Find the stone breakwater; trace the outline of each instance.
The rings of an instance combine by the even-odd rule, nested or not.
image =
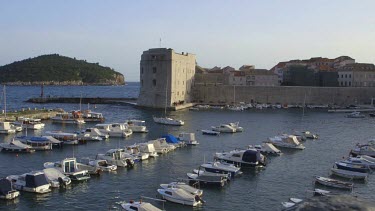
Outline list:
[[[305,104],[316,105],[338,105],[343,106],[353,104],[371,104],[373,97],[375,100],[375,87],[300,87],[292,86],[294,87],[282,86],[269,87],[257,86],[241,86],[215,85],[195,84],[192,91],[193,97],[195,103],[214,104],[230,104],[242,102],[249,103],[269,103],[274,104],[278,103],[283,104],[290,104],[301,105]]]
[[[18,117],[31,118],[40,119],[44,120],[49,119],[52,117],[56,116],[57,113],[61,111],[56,110],[52,110],[40,109],[42,110],[34,109],[20,109],[22,110],[9,112],[8,111],[6,119],[4,114],[0,117],[0,121],[6,121],[4,120],[13,121],[17,120]]]

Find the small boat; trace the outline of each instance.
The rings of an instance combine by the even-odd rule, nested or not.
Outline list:
[[[96,127],[101,133],[110,135],[108,136],[110,137],[127,137],[131,135],[132,134],[132,130],[131,130],[124,125],[126,124],[117,123],[113,123],[111,124],[99,124],[95,125],[95,129]]]
[[[45,124],[41,122],[41,119],[26,118],[20,117],[19,117],[17,122],[14,122],[15,125],[20,126],[24,129],[28,129],[37,130],[43,129],[45,126]]]
[[[75,133],[70,133],[59,131],[47,131],[44,133],[58,140],[63,142],[63,144],[71,145],[75,145],[79,144],[78,135]]]
[[[122,149],[110,149],[104,154],[98,154],[96,157],[97,160],[105,160],[110,164],[115,165],[119,167],[130,167],[134,166],[134,159],[131,158],[134,156],[132,156],[127,153]]]
[[[236,123],[229,123],[229,127],[230,126],[236,129],[236,132],[243,132],[243,127],[241,127],[239,126],[239,122],[234,122]]]
[[[305,138],[310,139],[318,139],[318,135],[316,134],[314,134],[309,131],[303,131],[302,134],[303,134]]]
[[[154,122],[157,123],[167,125],[179,126],[183,126],[184,125],[184,121],[175,119],[168,117],[153,117]]]
[[[239,167],[257,167],[257,166],[261,167],[266,165],[266,161],[265,158],[258,150],[254,149],[250,149],[246,150],[233,150],[228,152],[216,153],[215,152],[214,159],[216,160],[230,164],[232,164]]]
[[[350,179],[365,180],[368,178],[368,173],[364,173],[352,171],[341,169],[335,168],[331,168],[331,174],[334,175],[344,178]]]
[[[324,190],[322,189],[316,189],[318,188],[314,189],[313,194],[314,192],[314,196],[329,196],[331,195],[331,191]]]
[[[316,178],[315,176],[315,183],[319,183],[319,184],[331,187],[343,189],[352,190],[353,188],[353,183],[350,183],[337,180],[324,177],[317,176]]]
[[[90,179],[90,176],[88,170],[81,170],[77,167],[77,163],[76,158],[66,158],[61,161],[53,162],[48,162],[44,163],[44,167],[47,168],[54,168],[58,170],[62,173],[70,178],[71,180],[76,181],[82,181]]]
[[[0,122],[0,134],[12,134],[16,133],[16,129],[13,127],[12,126],[11,122]]]
[[[139,146],[139,150],[141,153],[145,153],[149,154],[149,157],[157,157],[158,155],[158,154],[155,149],[153,143],[140,143]]]
[[[109,172],[118,170],[116,165],[109,164],[106,160],[98,160],[87,158],[84,158],[80,159],[80,162],[87,165],[98,168],[99,169],[102,171]]]
[[[375,113],[369,113],[370,118],[371,117],[375,117]]]
[[[214,136],[220,135],[220,132],[219,131],[207,130],[201,130],[202,132],[202,134],[207,135],[216,135]]]
[[[15,152],[19,153],[20,152],[30,153],[35,152],[35,148],[34,150],[31,146],[24,144],[18,140],[14,139],[13,139],[8,143],[0,143],[0,151],[5,152]]]
[[[264,143],[270,143],[277,147],[288,148],[293,149],[297,149],[302,150],[306,148],[298,141],[297,136],[284,134],[283,135],[272,137],[271,137]]]
[[[290,198],[288,202],[282,202],[283,208],[284,206],[285,210],[290,210],[290,209],[295,207],[299,204],[303,202],[303,200],[298,198]]]
[[[26,144],[30,146],[37,151],[53,150],[52,149],[53,146],[52,143],[49,139],[41,137],[34,137],[22,136],[18,136],[17,139],[18,140],[25,144]]]
[[[147,202],[139,201],[141,202],[135,202],[131,200],[129,203],[125,203],[121,204],[121,206],[124,210],[129,211],[162,211],[162,210],[158,208]]]
[[[140,151],[140,149],[139,145],[136,144],[128,146],[124,149],[126,149],[126,151],[124,151],[139,159],[140,160],[147,160],[149,157],[150,156],[149,153],[145,153]]]
[[[203,200],[197,195],[192,195],[184,190],[180,188],[168,188],[164,189],[159,189],[157,190],[160,195],[161,195],[163,199],[176,203],[182,204],[185,205],[194,206],[194,207],[199,205],[202,204]]]
[[[186,142],[180,140],[176,137],[170,134],[166,134],[168,135],[163,135],[162,138],[156,139],[163,145],[165,145],[169,147],[171,151],[177,148],[183,147],[187,145]],[[195,140],[195,137],[192,138]]]
[[[341,161],[343,162],[351,164],[358,165],[370,168],[371,169],[375,169],[375,158],[373,158],[368,156],[365,157],[360,156],[356,157],[349,157],[348,159]],[[367,160],[366,158],[367,157]]]
[[[146,143],[150,143],[154,145],[154,147],[155,151],[159,154],[163,154],[168,153],[168,152],[176,149],[176,146],[175,146],[171,144],[167,144],[164,138],[158,138],[160,139],[152,140]]]
[[[4,199],[9,200],[16,198],[20,195],[19,191],[15,190],[13,187],[12,182],[7,179],[3,178],[1,179],[0,180],[0,199]]]
[[[105,119],[102,113],[94,112],[93,112],[90,110],[85,110],[81,112],[82,114],[82,118],[83,118],[85,122],[104,122],[105,120]],[[76,111],[74,112],[78,112],[80,111]]]
[[[351,150],[351,154],[355,156],[362,155],[366,155],[371,157],[375,157],[375,140],[371,140],[366,144],[357,144],[355,148]]]
[[[160,184],[161,187],[165,189],[170,188],[179,188],[184,190],[192,195],[196,195],[201,196],[203,195],[203,190],[198,189],[191,186],[183,182],[172,182],[168,184]]]
[[[248,149],[255,149],[261,153],[263,154],[272,155],[281,155],[281,151],[272,144],[270,143],[264,143],[260,145],[250,145],[249,144]]]
[[[370,171],[370,168],[366,166],[360,165],[344,162],[335,162],[336,167],[339,169],[341,169],[351,171],[363,173],[366,173]]]
[[[199,167],[201,168],[205,171],[215,173],[226,174],[230,173],[231,175],[231,177],[233,177],[237,175],[242,174],[239,167],[237,167],[231,164],[226,164],[218,162],[208,162],[203,164]]]
[[[63,174],[58,170],[54,168],[46,168],[48,169],[43,169],[43,171],[46,177],[48,182],[50,183],[52,188],[66,187],[67,186],[71,184],[71,179]]]
[[[223,173],[224,174],[219,173],[208,172],[203,170],[197,169],[193,169],[193,173],[196,174],[198,174],[200,176],[218,176],[223,177],[227,179],[227,181],[230,181],[231,179],[231,174],[229,173],[225,173],[227,174]]]
[[[213,126],[211,127],[213,131],[216,131],[222,133],[235,133],[236,131],[237,130],[233,127],[227,124],[222,124],[218,126]]]
[[[132,119],[134,120],[127,120],[126,119],[125,124],[127,124],[128,128],[132,130],[135,133],[146,133],[148,132],[147,128],[145,124],[145,121],[141,120],[136,120]]]
[[[184,142],[188,145],[196,145],[200,144],[196,141],[195,137],[195,133],[186,133],[182,132],[184,133],[180,133],[178,137],[179,140]]]
[[[33,172],[23,174],[21,175],[11,175],[6,178],[11,181],[13,183],[13,187],[18,190],[29,192],[38,193],[46,193],[51,191],[50,186],[51,186],[49,182],[47,180],[45,175],[43,171],[31,171]]]
[[[227,176],[223,176],[219,175],[215,176],[216,175],[209,175],[203,174],[187,173],[187,175],[190,181],[194,183],[198,182],[201,185],[213,186],[217,186],[221,187],[225,185],[228,181]]]
[[[64,112],[65,113],[60,113],[56,114],[56,116],[51,118],[51,119],[54,123],[58,123],[75,124],[84,124],[85,122],[83,118],[82,117],[82,113],[79,111],[73,111],[72,113]]]
[[[356,111],[354,112],[353,112],[347,115],[346,117],[349,118],[365,118],[365,115],[361,114],[361,113]]]

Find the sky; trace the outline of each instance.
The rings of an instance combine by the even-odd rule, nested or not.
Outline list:
[[[126,81],[139,81],[139,63],[142,52],[148,49],[161,47],[172,48],[178,52],[196,53],[198,65],[203,67],[228,66],[238,68],[244,64],[251,64],[258,68],[270,69],[279,62],[294,59],[302,59],[319,56],[333,58],[343,55],[347,55],[362,63],[375,63],[375,0],[369,0],[242,0],[135,0],[66,0],[62,1],[40,0],[0,0],[0,66],[24,59],[53,53],[85,60],[113,68],[124,75]]]

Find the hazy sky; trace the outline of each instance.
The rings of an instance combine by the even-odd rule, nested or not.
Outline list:
[[[92,0],[66,0],[62,1],[40,0],[0,0],[0,66],[14,61],[46,54],[56,53],[93,62],[98,62],[102,65],[111,67],[124,74],[127,81],[139,81],[139,62],[142,51],[159,46],[159,39],[162,39],[161,47],[174,48],[177,52],[189,52],[197,54],[197,63],[203,67],[228,66],[239,67],[243,64],[253,64],[258,68],[271,68],[280,61],[320,56],[332,58],[347,54],[360,62],[375,63],[375,0],[315,0],[311,1],[295,0],[185,0],[147,0],[110,0],[106,1]]]

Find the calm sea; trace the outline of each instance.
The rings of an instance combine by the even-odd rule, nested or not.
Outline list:
[[[239,177],[234,179],[229,185],[222,188],[204,188],[204,197],[206,202],[203,206],[195,208],[169,203],[164,204],[166,210],[281,210],[281,203],[291,197],[306,198],[311,196],[313,176],[327,176],[334,162],[348,155],[350,149],[358,142],[364,142],[374,137],[374,127],[375,119],[370,118],[358,119],[345,118],[343,114],[329,114],[325,111],[313,110],[306,110],[304,118],[300,109],[276,110],[253,110],[240,112],[211,110],[203,111],[191,111],[187,110],[169,113],[173,116],[185,120],[186,125],[179,127],[164,126],[153,123],[151,115],[159,115],[162,111],[144,110],[122,105],[95,105],[89,105],[94,111],[102,112],[109,122],[121,122],[131,118],[146,120],[150,132],[146,134],[134,134],[128,138],[112,138],[108,141],[94,142],[73,147],[69,145],[63,149],[31,154],[18,154],[0,153],[0,177],[42,169],[44,162],[60,160],[67,157],[93,157],[110,149],[147,141],[168,133],[177,135],[181,132],[195,132],[200,145],[176,150],[166,155],[137,164],[133,169],[120,169],[115,173],[104,173],[99,177],[94,177],[87,182],[77,183],[66,189],[55,189],[50,193],[41,195],[22,192],[19,198],[12,202],[0,201],[0,210],[116,210],[123,201],[136,200],[141,196],[155,197],[160,184],[175,181],[179,178],[186,178],[186,173],[191,171],[205,161],[211,161],[214,153],[245,147],[250,144],[258,144],[272,136],[283,133],[290,133],[294,130],[309,130],[319,134],[321,138],[315,141],[309,140],[304,143],[306,149],[302,151],[285,151],[281,157],[271,157],[269,165],[263,170],[248,169]],[[59,96],[116,97],[138,97],[139,83],[130,83],[125,86],[84,86],[70,87],[44,86],[44,96]],[[17,110],[30,107],[63,108],[67,110],[78,109],[80,105],[72,104],[36,104],[24,103],[28,98],[40,96],[40,87],[8,86],[6,91],[9,110]],[[223,134],[217,137],[204,136],[198,131],[223,123],[239,121],[245,132],[233,134]],[[375,183],[372,174],[367,183],[355,183],[355,193],[361,197],[375,201]],[[49,130],[77,131],[85,127],[94,126],[88,123],[82,127],[57,124],[46,121],[46,128],[42,131],[36,131],[34,135],[40,135]],[[0,141],[9,141],[13,136],[0,135]],[[156,201],[155,206],[163,207],[162,203]]]

